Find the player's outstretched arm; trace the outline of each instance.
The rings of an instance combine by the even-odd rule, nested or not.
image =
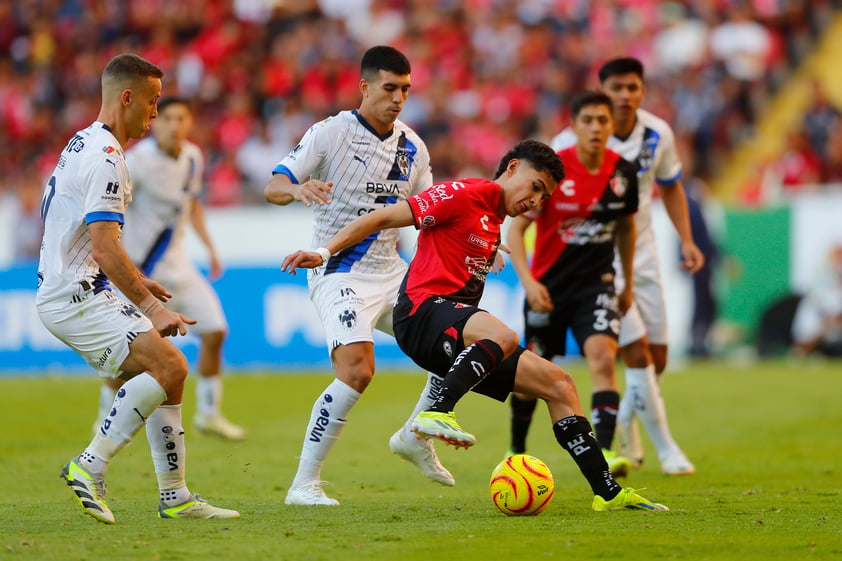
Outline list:
[[[330,196],[333,192],[333,181],[327,182],[311,179],[301,184],[294,183],[285,174],[277,173],[268,182],[264,190],[266,201],[281,206],[287,205],[294,201],[299,201],[309,208],[314,203],[320,205],[330,203]]]
[[[528,217],[522,215],[513,218],[510,224],[506,240],[510,250],[511,261],[524,289],[530,308],[538,312],[549,312],[553,310],[552,299],[547,288],[533,277],[527,262],[526,251],[524,237],[526,230],[532,222]]]
[[[686,194],[682,182],[677,180],[673,185],[661,187],[662,198],[667,213],[676,230],[681,243],[682,267],[693,275],[703,267],[705,260],[704,255],[694,242],[691,229]]]
[[[123,248],[119,235],[119,223],[110,221],[91,222],[88,226],[92,241],[92,255],[109,280],[152,321],[154,327],[162,336],[183,335],[187,333],[186,325],[197,323],[191,319],[166,309],[159,300],[158,296],[168,292],[159,285],[160,290],[153,288],[158,294],[153,293],[147,286],[147,282],[155,282],[144,277],[133,264]]]
[[[338,231],[323,247],[315,251],[306,251],[300,250],[286,256],[281,266],[282,270],[295,275],[295,268],[314,268],[322,265],[329,257],[337,252],[361,241],[370,235],[383,229],[403,227],[414,224],[414,218],[408,202],[399,202],[357,218]]]

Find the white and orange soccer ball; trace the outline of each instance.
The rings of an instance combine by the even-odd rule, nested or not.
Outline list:
[[[554,482],[553,477],[547,465],[539,459],[529,455],[519,454],[508,457],[498,464],[492,473],[490,483],[490,492],[492,500],[497,508],[506,515],[512,516],[537,515],[543,511],[550,503],[554,493]]]

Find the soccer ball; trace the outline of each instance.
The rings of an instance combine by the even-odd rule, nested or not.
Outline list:
[[[536,515],[540,513],[549,505],[554,493],[554,482],[552,474],[546,464],[539,459],[528,455],[519,454],[508,457],[498,464],[492,473],[490,483],[490,492],[492,500],[497,508],[506,515],[511,516]]]

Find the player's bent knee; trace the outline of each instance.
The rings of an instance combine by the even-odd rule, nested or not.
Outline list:
[[[494,339],[500,347],[506,357],[510,356],[518,347],[520,343],[519,338],[516,332],[512,330],[507,329],[500,332],[498,336]]]

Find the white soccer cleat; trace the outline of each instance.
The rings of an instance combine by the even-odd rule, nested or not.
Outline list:
[[[228,421],[225,417],[219,414],[209,416],[207,415],[196,414],[193,419],[193,424],[196,429],[201,432],[215,435],[228,440],[242,440],[246,438],[246,431],[241,427]]]
[[[318,505],[335,506],[339,505],[339,501],[328,497],[323,491],[322,486],[327,482],[323,481],[314,481],[305,484],[290,488],[285,499],[285,504],[290,505],[314,506]]]
[[[438,458],[433,444],[430,440],[413,438],[409,440],[405,439],[403,435],[404,431],[403,427],[392,435],[389,441],[389,445],[391,452],[411,463],[426,477],[445,486],[455,486],[455,480],[451,473],[443,467]]]
[[[188,518],[197,519],[230,519],[239,518],[240,514],[238,511],[216,507],[211,505],[198,494],[194,494],[185,502],[181,504],[169,507],[163,502],[159,505],[158,518],[173,519],[184,519]]]
[[[695,467],[689,460],[681,450],[676,450],[660,461],[662,472],[668,475],[691,475],[695,474]]]

